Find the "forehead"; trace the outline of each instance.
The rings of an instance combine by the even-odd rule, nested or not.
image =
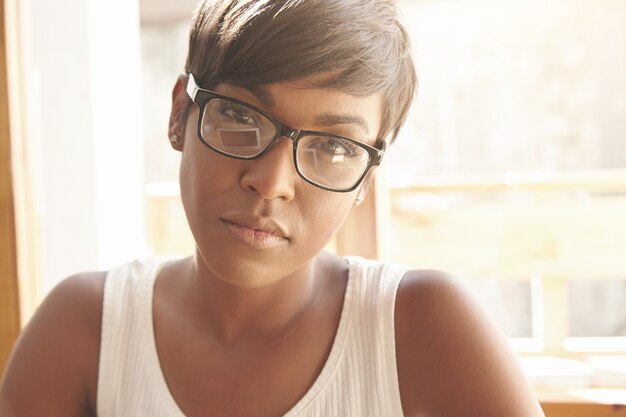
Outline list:
[[[382,96],[378,94],[362,97],[352,95],[337,89],[320,87],[319,78],[309,77],[303,79],[252,86],[241,86],[223,83],[214,88],[219,92],[252,104],[266,111],[284,123],[296,128],[304,130],[319,130],[326,131],[330,129],[337,133],[364,139],[372,143],[377,139],[381,124],[382,112]]]

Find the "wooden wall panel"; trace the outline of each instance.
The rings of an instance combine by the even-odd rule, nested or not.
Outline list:
[[[18,293],[17,254],[17,250],[12,173],[10,123],[7,66],[7,43],[5,19],[5,0],[0,0],[0,376],[3,371],[11,349],[20,329],[20,323]]]

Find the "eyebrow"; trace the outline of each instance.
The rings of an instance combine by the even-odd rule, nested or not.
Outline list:
[[[266,105],[271,107],[274,106],[275,102],[273,95],[266,89],[261,86],[257,85],[251,85],[247,86],[242,86],[247,90],[259,100]]]
[[[356,115],[339,114],[331,113],[323,113],[315,116],[315,124],[324,127],[329,127],[338,125],[349,124],[353,124],[357,125],[363,129],[365,133],[369,133],[369,127],[367,123],[364,118]]]
[[[369,126],[364,118],[356,115],[339,114],[329,113],[323,113],[316,116],[314,120],[315,124],[321,127],[330,127],[338,125],[353,124],[362,128],[365,133],[369,133]],[[274,98],[271,92],[259,85],[243,86],[247,90],[263,103],[271,107],[274,106],[275,102]]]

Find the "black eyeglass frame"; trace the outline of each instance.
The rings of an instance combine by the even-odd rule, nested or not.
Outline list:
[[[364,143],[344,136],[323,132],[296,129],[286,125],[257,107],[237,99],[208,90],[200,88],[197,84],[193,75],[189,72],[186,91],[190,98],[198,107],[200,112],[198,117],[197,134],[200,141],[210,149],[222,155],[236,159],[245,160],[253,160],[259,158],[269,151],[279,138],[284,137],[291,139],[293,143],[293,160],[297,174],[308,183],[325,190],[335,192],[352,192],[360,185],[371,169],[381,163],[386,147],[386,142],[380,139],[376,140],[376,147]],[[207,142],[204,137],[202,131],[205,110],[207,103],[214,99],[227,100],[251,109],[265,117],[275,125],[276,133],[266,147],[259,153],[250,157],[233,155],[223,151]],[[306,177],[300,170],[297,160],[297,148],[299,140],[304,136],[321,136],[341,139],[349,142],[365,150],[369,156],[368,164],[361,175],[352,186],[346,189],[338,189],[320,184]]]

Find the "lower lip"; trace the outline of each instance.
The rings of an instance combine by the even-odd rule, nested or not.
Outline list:
[[[241,225],[224,220],[222,222],[233,237],[240,242],[256,248],[271,248],[287,241],[287,239],[281,236],[271,233],[249,228]]]

